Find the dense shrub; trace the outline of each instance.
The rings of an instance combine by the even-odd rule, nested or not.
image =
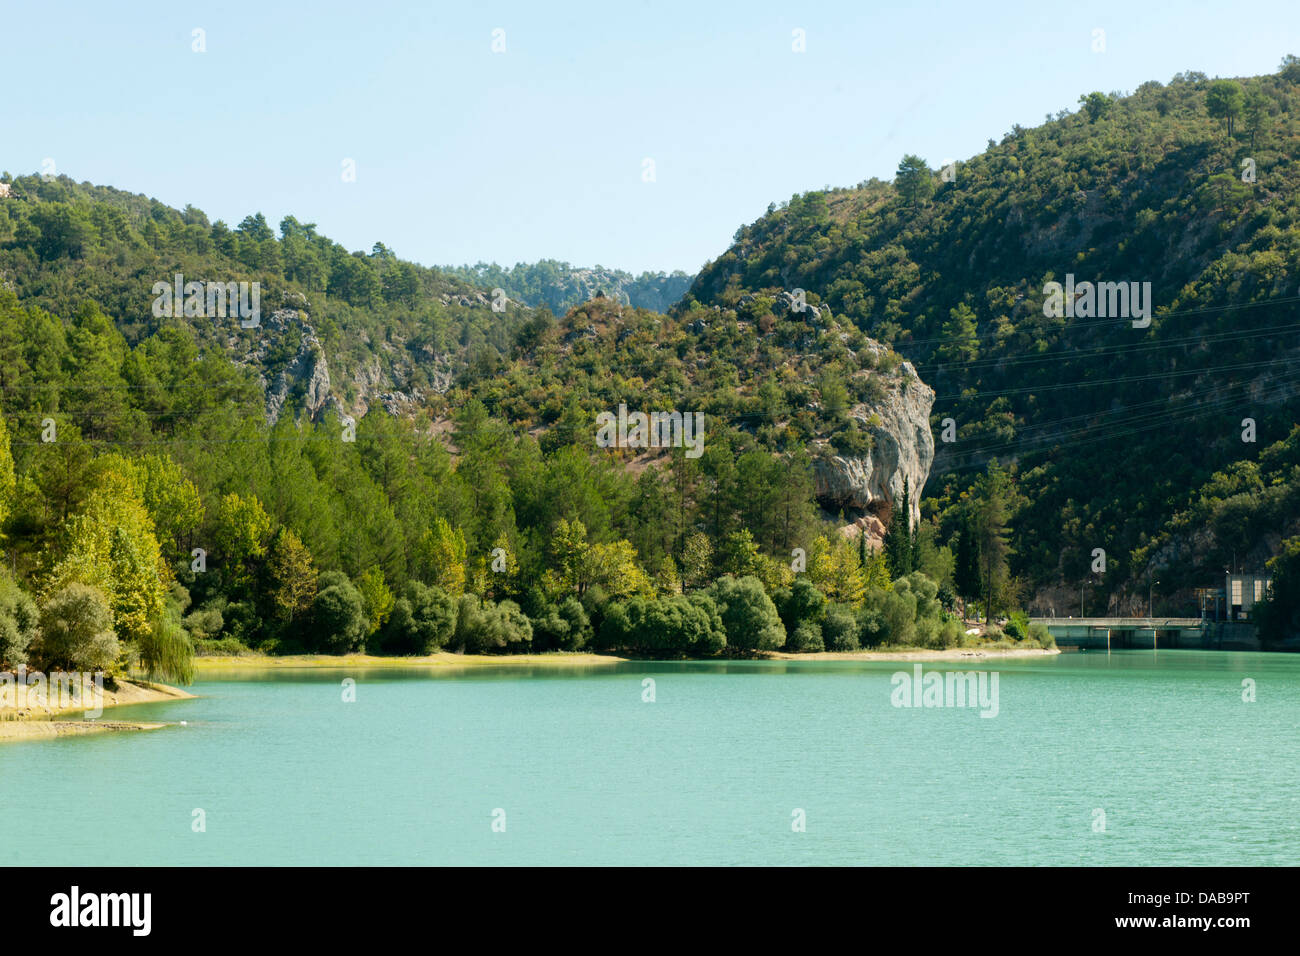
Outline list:
[[[828,606],[821,626],[823,638],[826,648],[832,651],[851,651],[859,649],[858,624],[851,607],[841,604],[833,604]]]
[[[807,578],[801,577],[796,579],[790,587],[777,589],[772,597],[787,632],[791,632],[802,622],[821,623],[827,601],[826,596]]]
[[[66,585],[49,597],[41,611],[41,634],[36,657],[41,668],[80,671],[95,671],[109,669],[117,660],[122,648],[112,629],[113,617],[107,598],[99,588],[75,582]]]
[[[514,601],[506,600],[494,605],[471,594],[461,595],[457,605],[456,619],[452,641],[462,653],[492,653],[527,643],[532,639],[532,625]]]
[[[328,572],[320,576],[320,586],[312,605],[308,642],[310,646],[331,653],[347,653],[363,651],[369,628],[369,621],[362,596],[346,575],[340,572]]]
[[[621,649],[644,654],[665,653],[671,655],[711,656],[721,651],[727,644],[726,631],[716,603],[707,594],[698,593],[687,596],[673,595],[660,599],[637,598],[608,605],[600,634],[602,645],[609,649]]]
[[[250,648],[233,638],[226,637],[214,639],[198,639],[194,640],[196,655],[201,656],[238,656],[250,653]]]
[[[1030,637],[1030,626],[1028,615],[1023,611],[1018,610],[1012,612],[1009,616],[1006,632],[1012,639],[1018,642],[1024,641]]]
[[[451,640],[456,626],[456,602],[440,588],[411,581],[394,603],[391,613],[379,635],[381,648],[385,653],[426,655],[441,649]]]
[[[777,650],[786,643],[786,630],[775,606],[756,577],[747,576],[742,578],[724,577],[718,580],[709,591],[717,605],[726,635],[727,647],[749,651]]]
[[[574,596],[568,596],[558,604],[548,602],[545,598],[535,599],[533,612],[529,614],[533,627],[533,641],[535,649],[576,651],[582,648],[591,637],[592,630],[589,618],[581,602]]]
[[[819,652],[825,650],[821,626],[809,621],[804,621],[798,625],[790,636],[788,650],[798,653],[804,653]]]
[[[7,575],[0,574],[0,668],[15,668],[26,663],[28,648],[38,636],[40,620],[38,609],[33,599],[25,592]]]

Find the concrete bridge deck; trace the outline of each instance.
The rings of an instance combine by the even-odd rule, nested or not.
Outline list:
[[[1062,617],[1046,618],[1038,617],[1030,620],[1046,626],[1058,645],[1111,648],[1205,647],[1214,628],[1214,623],[1197,618],[1155,617],[1092,617],[1078,618]]]

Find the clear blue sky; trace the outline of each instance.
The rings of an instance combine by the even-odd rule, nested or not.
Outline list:
[[[382,241],[402,256],[427,264],[552,259],[632,270],[695,270],[725,249],[736,228],[797,191],[891,177],[903,152],[917,152],[932,163],[971,156],[1018,123],[1031,127],[1092,89],[1125,90],[1190,69],[1227,77],[1274,72],[1284,53],[1300,53],[1300,26],[1294,0],[1198,3],[956,2],[557,2],[220,2],[47,0],[0,7],[0,169],[29,174],[51,157],[59,173],[156,197],[173,206],[195,205],[233,225],[250,212],[263,211],[273,225],[290,213],[354,250]],[[193,29],[206,31],[206,53],[191,52]],[[806,53],[791,52],[794,29],[806,30]],[[356,162],[356,182],[340,181],[345,157]],[[495,28],[505,30],[505,53],[491,52]],[[1105,29],[1105,53],[1092,51],[1094,28]],[[642,182],[645,158],[655,161],[655,183]]]

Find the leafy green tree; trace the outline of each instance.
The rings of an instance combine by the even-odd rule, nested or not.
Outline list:
[[[746,651],[760,651],[777,650],[785,644],[786,631],[775,606],[756,577],[721,577],[708,592],[717,606],[726,635],[727,646]]]
[[[186,477],[178,464],[166,455],[146,455],[133,461],[142,500],[152,520],[160,543],[176,552],[187,552],[194,533],[204,519],[204,509],[197,487]]]
[[[177,608],[167,607],[153,620],[150,628],[139,640],[138,649],[140,665],[149,677],[187,684],[193,683],[194,671],[194,649],[190,636],[183,627]]]
[[[917,596],[910,589],[898,587],[896,582],[895,589],[885,594],[881,608],[883,641],[896,646],[916,645],[917,641]]]
[[[660,599],[634,598],[626,602],[615,602],[610,605],[601,627],[600,638],[603,647],[643,653],[669,653],[702,657],[715,655],[726,647],[726,631],[716,604],[709,594],[698,593],[689,595],[675,595]]]
[[[1212,82],[1206,93],[1206,106],[1208,114],[1213,118],[1224,120],[1226,132],[1230,138],[1233,134],[1235,120],[1241,113],[1245,105],[1245,99],[1240,84],[1232,80],[1220,79]]]
[[[225,627],[225,621],[221,610],[224,605],[224,599],[219,599],[203,606],[189,614],[183,620],[183,624],[193,640],[198,641],[213,640],[219,636]]]
[[[0,414],[0,530],[7,522],[13,506],[16,487],[16,481],[9,434],[4,417]]]
[[[947,364],[969,363],[977,359],[979,355],[976,314],[964,301],[949,310],[949,317],[942,327],[943,342],[936,351],[936,358]]]
[[[740,577],[762,575],[764,563],[758,546],[748,528],[742,528],[728,536],[724,544],[722,558],[722,569],[724,573]]]
[[[272,521],[255,494],[246,498],[232,492],[222,498],[216,514],[213,533],[218,555],[224,561],[233,582],[251,584],[256,569],[265,556],[272,529]]]
[[[858,628],[857,621],[852,608],[846,605],[832,604],[827,607],[821,626],[822,636],[826,648],[832,651],[853,651],[859,648]]]
[[[818,535],[807,555],[809,579],[831,600],[849,604],[855,607],[861,605],[866,584],[857,548],[854,543],[837,534],[833,540],[824,535]]]
[[[532,640],[532,625],[515,602],[507,600],[494,605],[480,600],[476,595],[466,594],[459,598],[453,642],[464,652],[481,654],[498,652],[514,645],[524,645]]]
[[[885,536],[883,549],[887,566],[892,579],[912,573],[916,566],[913,532],[911,528],[911,508],[909,480],[905,475],[902,496],[890,518],[890,523]]]
[[[825,369],[819,378],[819,391],[823,410],[831,421],[837,421],[843,417],[848,407],[849,395],[842,376],[834,369]]]
[[[33,598],[23,590],[10,575],[0,570],[0,669],[14,669],[26,663],[28,649],[40,634],[40,618],[39,611]]]
[[[420,556],[417,562],[419,573],[428,581],[454,597],[464,594],[467,580],[467,547],[464,533],[458,528],[453,528],[445,517],[438,516],[421,541]]]
[[[1268,566],[1273,575],[1270,591],[1263,602],[1257,602],[1252,609],[1252,615],[1258,626],[1261,642],[1267,647],[1300,635],[1300,537],[1291,537],[1282,542],[1281,553],[1269,561]]]
[[[994,459],[989,462],[986,473],[979,478],[973,491],[974,500],[972,522],[981,562],[981,587],[984,600],[986,620],[992,621],[994,612],[1000,610],[1009,580],[1009,523],[1022,502],[1016,491],[1010,475]]]
[[[1271,101],[1270,97],[1258,88],[1252,88],[1245,96],[1242,112],[1242,116],[1245,127],[1250,136],[1250,146],[1252,150],[1256,147],[1256,136],[1265,129],[1271,121],[1270,107]]]
[[[113,615],[113,628],[119,638],[135,641],[152,631],[154,621],[163,611],[165,589],[163,575],[166,571],[148,513],[139,498],[133,473],[109,467],[103,471],[83,510],[64,523],[56,560],[45,580],[42,594],[49,595],[73,582],[94,586],[107,596]]]
[[[369,630],[369,621],[361,594],[343,572],[329,571],[320,575],[319,588],[312,605],[312,623],[309,635],[318,648],[329,653],[343,654],[363,651]]]
[[[982,578],[979,547],[974,521],[969,510],[964,515],[958,537],[958,546],[955,558],[954,583],[958,593],[965,600],[974,600],[982,593],[981,582]]]
[[[803,621],[796,627],[789,640],[789,650],[796,653],[811,653],[825,651],[825,646],[821,626],[811,621]]]
[[[628,541],[622,540],[604,544],[595,544],[587,550],[587,565],[590,575],[590,583],[600,586],[611,598],[618,600],[638,594],[649,596],[655,592],[653,582],[638,563],[636,551]]]
[[[1296,84],[1300,84],[1300,58],[1288,53],[1283,59],[1280,65],[1279,74],[1283,80],[1289,83]]]
[[[570,595],[557,605],[540,597],[534,601],[534,610],[528,614],[533,627],[534,649],[577,651],[586,644],[592,633],[589,616],[576,596]]]
[[[693,532],[685,539],[681,559],[681,579],[684,590],[690,590],[704,587],[712,574],[713,550],[708,536],[700,532]]]
[[[905,204],[914,207],[924,204],[933,194],[935,189],[933,174],[923,158],[909,153],[902,158],[896,173],[895,185]]]
[[[283,527],[276,532],[270,546],[267,570],[271,613],[277,619],[289,624],[310,610],[318,589],[318,573],[310,553],[292,530]]]
[[[111,668],[121,652],[121,647],[113,631],[113,613],[103,592],[93,586],[75,582],[63,586],[49,596],[41,610],[41,635],[36,656],[43,668],[79,671],[99,671]]]
[[[799,624],[805,622],[820,624],[823,619],[827,602],[826,595],[805,577],[800,577],[788,588],[779,589],[774,595],[774,601],[787,633],[792,634]]]
[[[382,568],[372,566],[361,573],[357,579],[356,586],[362,597],[369,624],[368,634],[375,634],[388,619],[393,609],[395,601],[393,593],[386,585]]]
[[[452,637],[456,624],[457,602],[440,588],[425,585],[417,581],[410,581],[394,603],[392,611],[381,631],[381,643],[386,653],[426,655],[442,649]]]
[[[865,547],[860,550],[865,552],[865,558],[861,559],[862,569],[862,576],[865,589],[878,588],[887,590],[891,587],[891,582],[886,555],[883,548],[873,549]]]
[[[1088,116],[1090,124],[1094,124],[1099,120],[1105,118],[1111,111],[1113,104],[1112,98],[1101,92],[1095,91],[1085,95],[1081,95],[1078,101]]]

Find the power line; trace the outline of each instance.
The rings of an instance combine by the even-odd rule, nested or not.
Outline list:
[[[1070,358],[1087,358],[1100,357],[1114,353],[1125,354],[1142,353],[1164,349],[1206,344],[1225,338],[1237,341],[1256,338],[1289,331],[1300,330],[1300,322],[1245,331],[1229,331],[1155,341],[1142,341],[1138,343],[1118,343],[1065,352],[1042,353],[1033,355],[994,357],[961,363],[945,363],[925,366],[926,370],[937,373],[957,369],[964,371],[988,367],[993,368],[1058,361]]]
[[[1115,378],[1077,381],[988,391],[979,391],[975,390],[955,395],[936,396],[936,402],[941,400],[948,401],[972,398],[978,396],[1004,396],[1108,385],[1131,383],[1192,375],[1202,375],[1260,367],[1260,362],[1244,362],[1233,364],[1192,369],[1125,376]]]
[[[1273,298],[1257,302],[1240,303],[1174,311],[1153,313],[1153,328],[1159,328],[1155,321],[1221,312],[1244,310],[1300,302],[1300,295]],[[1080,332],[1123,325],[1131,322],[1131,318],[1108,317],[1089,320],[1072,319],[1067,320],[1063,317],[1055,320],[1061,324],[1050,326],[1046,330],[1055,334]],[[940,335],[921,338],[895,340],[897,346],[905,348],[920,345],[932,345],[965,340],[966,336],[950,336]],[[996,328],[983,333],[977,333],[976,340],[985,343],[996,342],[998,335]],[[1013,334],[1027,331],[1023,325],[1016,325]],[[1043,319],[1056,319],[1044,315]]]
[[[972,459],[987,457],[1002,451],[1017,450],[1027,454],[1053,447],[1067,446],[1071,449],[1144,432],[1178,419],[1194,419],[1209,411],[1220,409],[1241,401],[1238,397],[1226,396],[1218,399],[1206,400],[1188,407],[1136,416],[1128,425],[1135,426],[1079,438],[1105,426],[1105,422],[1082,428],[1071,434],[1023,440],[1019,439],[962,451],[962,463],[954,464],[930,474],[945,474],[975,466]],[[1281,379],[1272,398],[1277,399],[1284,398],[1287,392],[1286,383],[1300,377],[1300,371]],[[1258,399],[1262,403],[1269,402],[1266,397]]]

